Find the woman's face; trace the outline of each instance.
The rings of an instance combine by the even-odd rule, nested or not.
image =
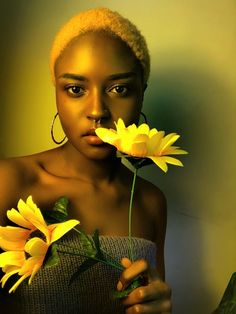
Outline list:
[[[108,128],[114,128],[114,122],[121,118],[123,119],[126,125],[138,122],[140,110],[141,110],[144,90],[142,81],[141,66],[131,51],[122,41],[104,33],[98,32],[83,35],[72,41],[64,51],[57,61],[55,67],[56,89],[56,98],[58,111],[63,129],[70,143],[78,150],[82,153],[91,157],[102,158],[111,153],[112,149],[109,145],[102,144],[100,140],[93,135],[94,129],[98,126],[97,122],[100,121],[100,126]]]

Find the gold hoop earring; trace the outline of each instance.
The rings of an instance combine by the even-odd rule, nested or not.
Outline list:
[[[54,124],[54,123],[58,115],[58,112],[57,112],[54,117],[52,122],[51,129],[51,137],[54,143],[59,145],[60,144],[61,144],[65,141],[66,137],[66,135],[61,141],[57,141],[54,136],[54,130],[53,132]]]
[[[140,114],[144,119],[145,123],[148,124],[147,118],[145,114],[142,112],[140,112]]]

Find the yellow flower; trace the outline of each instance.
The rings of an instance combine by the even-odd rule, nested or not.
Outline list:
[[[8,279],[13,275],[19,272],[21,268],[24,264],[25,260],[25,252],[23,251],[9,251],[0,254],[0,267],[2,267],[2,271],[6,274],[2,277],[1,282],[3,287]],[[13,291],[10,288],[9,293]]]
[[[143,158],[148,158],[150,159],[165,172],[168,170],[167,163],[172,164],[178,166],[183,166],[182,162],[175,158],[169,156],[167,155],[187,154],[187,152],[183,150],[178,148],[180,147],[172,146],[180,136],[175,133],[171,133],[165,136],[165,131],[158,131],[154,128],[150,129],[148,125],[144,123],[137,127],[135,124],[126,127],[122,119],[120,118],[117,123],[115,121],[116,130],[112,129],[101,128],[97,128],[95,131],[97,136],[101,138],[105,142],[115,146],[119,151],[126,154],[134,157]]]
[[[1,247],[4,251],[11,250],[24,250],[24,247],[27,240],[32,231],[18,227],[8,226],[4,227],[0,226],[0,249]]]
[[[49,246],[46,242],[39,238],[34,237],[27,242],[25,246],[25,252],[21,251],[10,251],[0,254],[0,266],[5,274],[1,280],[3,288],[7,281],[12,275],[17,274],[21,276],[11,288],[8,293],[14,292],[21,282],[25,279],[30,276],[29,283],[30,284],[33,278],[42,265]],[[27,259],[25,253],[27,253],[31,256]]]
[[[12,275],[17,274],[21,277],[8,292],[13,292],[24,279],[30,276],[29,283],[30,284],[34,276],[43,264],[47,251],[51,244],[61,238],[66,233],[76,226],[80,222],[77,220],[69,220],[64,222],[48,225],[46,223],[40,210],[33,201],[31,195],[27,199],[26,203],[21,200],[18,203],[18,212],[16,209],[12,209],[7,212],[8,219],[24,228],[10,226],[2,227],[0,225],[0,246],[5,252],[0,254],[0,266],[5,274],[1,280],[3,288],[6,282]],[[45,241],[37,237],[30,238],[31,233],[37,230],[41,231],[45,237]],[[31,256],[26,259],[27,254]]]
[[[58,239],[64,234],[74,227],[75,225],[79,224],[79,220],[69,220],[65,222],[48,225],[45,221],[41,212],[41,211],[33,201],[30,195],[25,202],[20,199],[17,205],[18,210],[13,208],[7,211],[7,217],[13,222],[18,225],[22,227],[30,230],[30,233],[36,230],[40,231],[45,235],[47,243],[52,243]],[[28,234],[23,232],[25,229],[17,228],[22,230],[19,230],[18,238],[16,240],[16,232],[12,229],[12,227],[0,227],[0,243],[0,247],[5,248],[1,246],[1,243],[5,243],[1,240],[1,236],[5,240],[9,239],[12,243],[12,236],[16,241],[21,237],[22,242],[28,239]],[[9,248],[6,249],[9,250]]]

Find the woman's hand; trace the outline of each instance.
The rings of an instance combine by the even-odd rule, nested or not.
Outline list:
[[[127,287],[135,278],[141,275],[144,279],[145,282],[143,286],[137,288],[130,293],[127,297],[123,299],[122,303],[126,306],[126,314],[145,313],[149,314],[153,313],[158,314],[171,314],[171,290],[169,286],[164,282],[160,278],[157,273],[156,269],[151,269],[147,261],[143,260],[138,260],[132,263],[128,258],[124,258],[120,261],[125,268],[121,275],[120,280],[117,285],[117,289],[120,291]]]

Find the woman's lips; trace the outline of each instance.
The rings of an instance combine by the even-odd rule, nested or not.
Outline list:
[[[96,129],[90,129],[84,136],[85,139],[88,144],[93,145],[102,145],[105,143],[96,135],[95,130]]]

